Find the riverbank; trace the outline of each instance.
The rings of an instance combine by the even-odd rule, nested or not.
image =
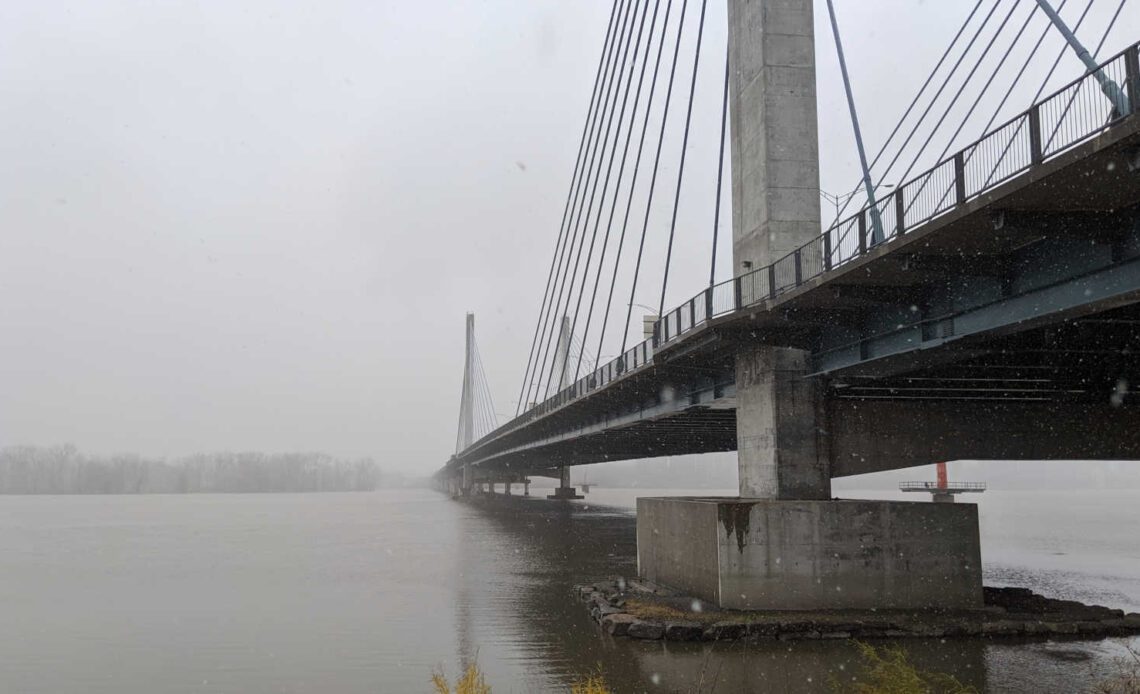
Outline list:
[[[609,635],[634,639],[678,641],[849,639],[986,637],[991,638],[1038,638],[1073,637],[1091,639],[1140,634],[1140,614],[1106,607],[1044,597],[1021,587],[985,587],[983,608],[976,610],[938,611],[892,610],[782,611],[748,611],[722,610],[710,604],[640,580],[617,579],[575,586],[574,592],[586,605],[592,618]]]

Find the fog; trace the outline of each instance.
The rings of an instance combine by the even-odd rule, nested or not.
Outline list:
[[[5,3],[0,8],[0,356],[0,446],[72,444],[93,455],[185,456],[202,450],[321,451],[342,458],[374,458],[381,467],[427,474],[452,453],[462,371],[464,312],[475,311],[478,340],[502,422],[513,413],[607,18],[607,2],[470,2],[166,3],[106,2]],[[882,141],[965,14],[958,3],[865,0],[837,4],[867,142]],[[669,301],[688,297],[705,282],[712,215],[725,18],[722,3],[710,3],[698,100]],[[826,17],[817,7],[822,188],[839,192],[857,179],[857,163]],[[1138,23],[1130,6],[1100,54],[1117,51]],[[1114,8],[1105,5],[1090,13],[1088,35],[1098,38]],[[657,303],[654,278],[638,301]],[[1068,55],[1061,76],[1071,78],[1080,66]]]

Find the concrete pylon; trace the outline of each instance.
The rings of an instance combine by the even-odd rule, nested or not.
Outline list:
[[[460,419],[460,436],[459,441],[460,451],[465,450],[474,442],[474,380],[475,376],[474,361],[474,314],[469,312],[466,316],[465,358]],[[470,463],[464,463],[462,470],[461,490],[464,495],[470,494],[472,480]]]
[[[733,219],[733,263],[737,275],[765,267],[820,234],[819,165],[812,0],[790,0],[778,3],[732,0],[728,1]],[[807,354],[799,350],[748,344],[737,353],[737,408],[739,491],[741,497],[775,499],[825,499],[831,497],[828,460],[818,446],[816,419],[821,398],[814,384],[802,378],[807,372]],[[768,276],[758,283],[743,283],[749,287],[767,288]],[[742,297],[746,302],[759,297]]]
[[[559,371],[559,379],[557,388],[553,391],[556,393],[569,384],[570,338],[570,322],[568,316],[564,315],[561,320],[557,348],[557,354],[561,364]]]
[[[554,490],[554,494],[548,495],[547,499],[560,500],[566,500],[583,499],[584,497],[578,494],[576,489],[571,485],[570,474],[570,466],[562,465],[559,470],[559,478],[560,482],[559,487]]]

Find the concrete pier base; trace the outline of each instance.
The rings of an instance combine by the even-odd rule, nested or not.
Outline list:
[[[642,498],[637,500],[637,536],[638,570],[641,577],[730,609],[807,610],[900,608],[915,609],[977,609],[983,604],[977,507],[973,504],[943,504],[885,501],[764,500],[684,497],[680,498]]]
[[[570,466],[562,466],[560,469],[560,482],[559,487],[554,490],[554,494],[548,495],[547,499],[560,500],[564,500],[583,499],[584,497],[577,494],[577,490],[570,484]]]

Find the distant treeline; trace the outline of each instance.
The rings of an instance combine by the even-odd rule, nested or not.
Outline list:
[[[0,494],[93,494],[370,491],[377,488],[381,480],[380,470],[371,459],[344,460],[318,453],[276,454],[254,453],[222,453],[200,454],[172,460],[152,459],[130,454],[103,457],[84,455],[72,445],[52,447],[14,446],[0,449]]]

